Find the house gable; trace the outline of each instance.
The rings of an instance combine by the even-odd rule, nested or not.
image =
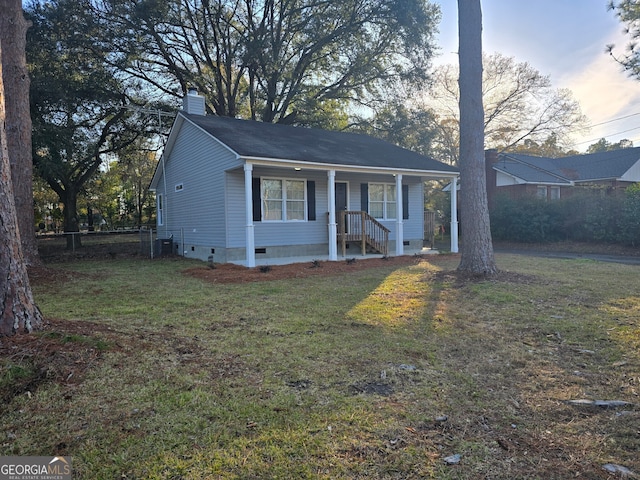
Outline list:
[[[627,182],[631,182],[633,183],[640,182],[640,159],[634,163],[619,179],[619,180]]]

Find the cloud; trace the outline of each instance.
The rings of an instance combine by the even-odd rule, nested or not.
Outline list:
[[[624,138],[632,139],[640,134],[640,130],[631,131],[640,126],[640,116],[617,120],[621,118],[640,112],[640,80],[630,77],[615,60],[606,54],[603,46],[597,55],[592,55],[591,60],[582,67],[565,73],[559,80],[559,86],[570,89],[576,99],[580,104],[583,112],[595,126],[590,131],[575,135],[577,142],[583,142],[606,137],[609,141],[614,142]],[[609,43],[624,44],[619,35],[614,41]],[[596,125],[604,122],[608,122],[603,125]]]
[[[613,118],[627,110],[630,104],[640,100],[640,81],[629,78],[611,58],[603,54],[603,56],[595,59],[581,70],[568,75],[561,80],[562,85],[571,90],[580,102],[584,112],[595,122],[605,121]]]

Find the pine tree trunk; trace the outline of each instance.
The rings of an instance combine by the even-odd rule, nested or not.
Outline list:
[[[5,127],[5,97],[2,70],[0,61],[0,336],[31,332],[42,325],[42,316],[34,301],[22,252],[17,220]],[[3,53],[2,44],[0,40],[0,60]]]
[[[28,265],[36,265],[41,263],[38,253],[35,231],[32,178],[33,172],[31,136],[31,123],[29,101],[29,92],[30,84],[25,56],[27,22],[24,17],[21,0],[0,0],[0,40],[3,50],[2,67],[5,92],[6,134],[17,215],[24,258]]]
[[[482,16],[480,0],[458,0],[459,19],[460,113],[460,217],[462,235],[461,250],[461,260],[458,270],[475,274],[490,275],[498,273],[494,258],[490,227],[486,186],[484,150],[484,111],[482,97]]]

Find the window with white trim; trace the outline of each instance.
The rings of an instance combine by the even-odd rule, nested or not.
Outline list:
[[[368,187],[369,205],[368,211],[370,215],[377,219],[396,219],[397,207],[396,184],[370,183]]]
[[[542,186],[538,185],[537,188],[536,194],[537,198],[544,199],[546,200],[547,198],[547,188],[546,186]]]
[[[157,198],[157,209],[156,213],[157,217],[157,225],[163,225],[164,223],[164,216],[163,212],[164,206],[164,202],[163,195],[158,193]]]
[[[307,209],[306,180],[291,179],[261,178],[261,185],[262,221],[306,221]]]
[[[552,186],[551,188],[550,186],[550,199],[553,200],[559,200],[560,198],[560,187],[556,186]]]

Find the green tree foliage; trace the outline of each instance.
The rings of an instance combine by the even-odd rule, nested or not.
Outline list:
[[[549,135],[546,139],[539,141],[529,138],[525,139],[520,143],[509,150],[510,152],[517,153],[554,158],[578,154],[579,152],[572,150],[567,150],[564,146],[560,144],[557,134],[554,132]]]
[[[136,145],[120,153],[118,165],[120,176],[120,183],[122,190],[121,196],[124,201],[128,215],[127,222],[137,227],[141,227],[145,223],[151,223],[151,216],[155,209],[155,198],[147,188],[152,179],[157,161],[154,146],[147,142],[147,149],[140,145]]]
[[[143,119],[128,107],[135,104],[139,91],[123,81],[118,71],[109,64],[110,52],[97,48],[92,40],[102,35],[102,26],[91,14],[92,1],[58,0],[50,2],[34,2],[27,7],[26,12],[33,25],[27,35],[27,54],[31,78],[31,110],[34,127],[33,141],[34,163],[37,172],[57,194],[63,206],[63,227],[66,232],[79,231],[78,196],[82,194],[87,183],[98,174],[106,158],[133,144],[143,136],[151,134],[155,125]]]
[[[107,229],[112,229],[122,227],[140,227],[145,224],[150,224],[155,210],[155,198],[147,188],[151,181],[157,161],[155,144],[145,140],[142,144],[138,143],[133,144],[118,153],[118,161],[110,162],[109,168],[94,179],[87,186],[86,204],[84,211],[90,207]]]
[[[36,225],[39,232],[50,231],[56,231],[62,224],[62,211],[59,207],[59,199],[57,195],[43,179],[39,175],[34,175],[33,182],[33,199]]]
[[[433,114],[429,111],[409,108],[404,104],[394,102],[379,110],[374,116],[367,118],[362,118],[357,122],[357,126],[354,130],[382,139],[411,150],[428,156],[432,154],[431,146],[437,134]]]
[[[374,108],[387,101],[390,88],[399,84],[418,85],[425,81],[433,51],[433,35],[440,17],[439,8],[423,0],[353,0],[331,1],[303,0],[104,0],[94,6],[94,15],[101,18],[109,37],[118,41],[117,50],[127,53],[129,60],[114,55],[113,64],[164,94],[182,96],[190,86],[195,86],[205,96],[209,110],[219,115],[248,118],[271,122],[329,126],[352,107]]]
[[[625,26],[626,33],[631,38],[625,52],[618,54],[614,53],[615,48],[614,44],[607,45],[606,51],[629,72],[630,75],[640,79],[640,52],[637,48],[638,39],[640,38],[640,5],[637,0],[623,0],[619,1],[611,0],[608,5],[608,8],[613,11],[618,18]]]
[[[582,114],[578,102],[573,99],[571,92],[565,89],[553,89],[549,77],[542,74],[526,62],[518,62],[513,58],[496,53],[492,55],[483,55],[483,85],[482,90],[484,110],[485,141],[487,148],[494,148],[501,151],[513,149],[528,142],[528,147],[544,145],[547,141],[552,143],[546,147],[563,150],[568,142],[568,133],[577,128],[585,125],[586,119]],[[451,159],[450,163],[457,164],[458,129],[459,119],[458,107],[460,94],[457,82],[459,71],[457,65],[446,65],[436,69],[433,85],[425,99],[425,104],[434,110],[439,119],[441,135],[439,141],[442,153]]]
[[[633,147],[633,142],[627,139],[620,140],[619,142],[613,143],[608,142],[605,138],[601,138],[599,141],[591,145],[587,149],[587,153],[594,153],[599,152],[616,150]]]

